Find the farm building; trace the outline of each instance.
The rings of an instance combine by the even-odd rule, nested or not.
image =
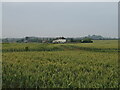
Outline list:
[[[51,42],[53,43],[66,43],[66,39],[63,37],[59,37],[61,38],[56,38],[56,39]]]
[[[24,43],[28,43],[28,40],[24,40]]]

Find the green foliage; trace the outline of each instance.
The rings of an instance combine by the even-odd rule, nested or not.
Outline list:
[[[82,42],[83,43],[92,43],[94,42],[90,39],[92,38],[84,38]]]
[[[27,47],[25,47],[25,51],[28,51],[30,49]]]
[[[86,44],[87,43],[67,44],[48,44],[28,43],[21,43],[17,44],[15,43],[3,44],[3,51],[4,51],[2,55],[2,67],[3,71],[2,78],[3,79],[2,84],[3,88],[118,88],[118,55],[117,50],[118,52],[118,46],[117,41],[112,40],[114,41],[108,40],[103,41],[97,40],[99,41],[94,41],[94,43],[90,43]],[[29,51],[25,52],[25,47],[29,47]]]
[[[83,40],[71,38],[67,41],[74,43],[79,43]]]
[[[36,43],[3,43],[2,46],[2,51],[5,52],[21,52],[19,51],[24,52],[25,50],[26,52],[25,47],[29,47],[29,51],[57,51],[72,50],[77,50],[75,49],[79,50],[83,50],[94,51],[102,52],[100,51],[105,51],[109,52],[116,51],[117,53],[118,49],[118,41],[116,40],[94,40],[94,43],[86,43],[88,44],[84,43],[76,43],[60,44],[48,44],[44,43],[46,44]]]

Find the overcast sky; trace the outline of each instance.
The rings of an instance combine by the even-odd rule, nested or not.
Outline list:
[[[117,2],[95,2],[84,2],[86,3],[80,2],[73,2],[75,3],[69,2],[56,2],[58,3],[52,2],[30,2],[32,3],[26,2],[21,3],[19,2],[14,2],[12,3],[4,2],[2,6],[2,11],[3,19],[2,24],[3,26],[2,31],[2,35],[4,38],[9,37],[9,38],[18,37],[32,36],[43,37],[55,37],[59,36],[70,37],[80,37],[88,35],[94,35],[92,34],[101,35],[107,37],[118,37],[118,9]]]

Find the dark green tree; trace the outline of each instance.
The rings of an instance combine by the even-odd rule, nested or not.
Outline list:
[[[90,39],[92,38],[87,38],[87,37],[83,39],[82,43],[92,43],[94,42]]]

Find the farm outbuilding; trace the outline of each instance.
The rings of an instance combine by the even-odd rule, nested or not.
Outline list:
[[[52,43],[66,43],[67,40],[63,37],[59,37],[61,38],[58,38],[52,41]]]

